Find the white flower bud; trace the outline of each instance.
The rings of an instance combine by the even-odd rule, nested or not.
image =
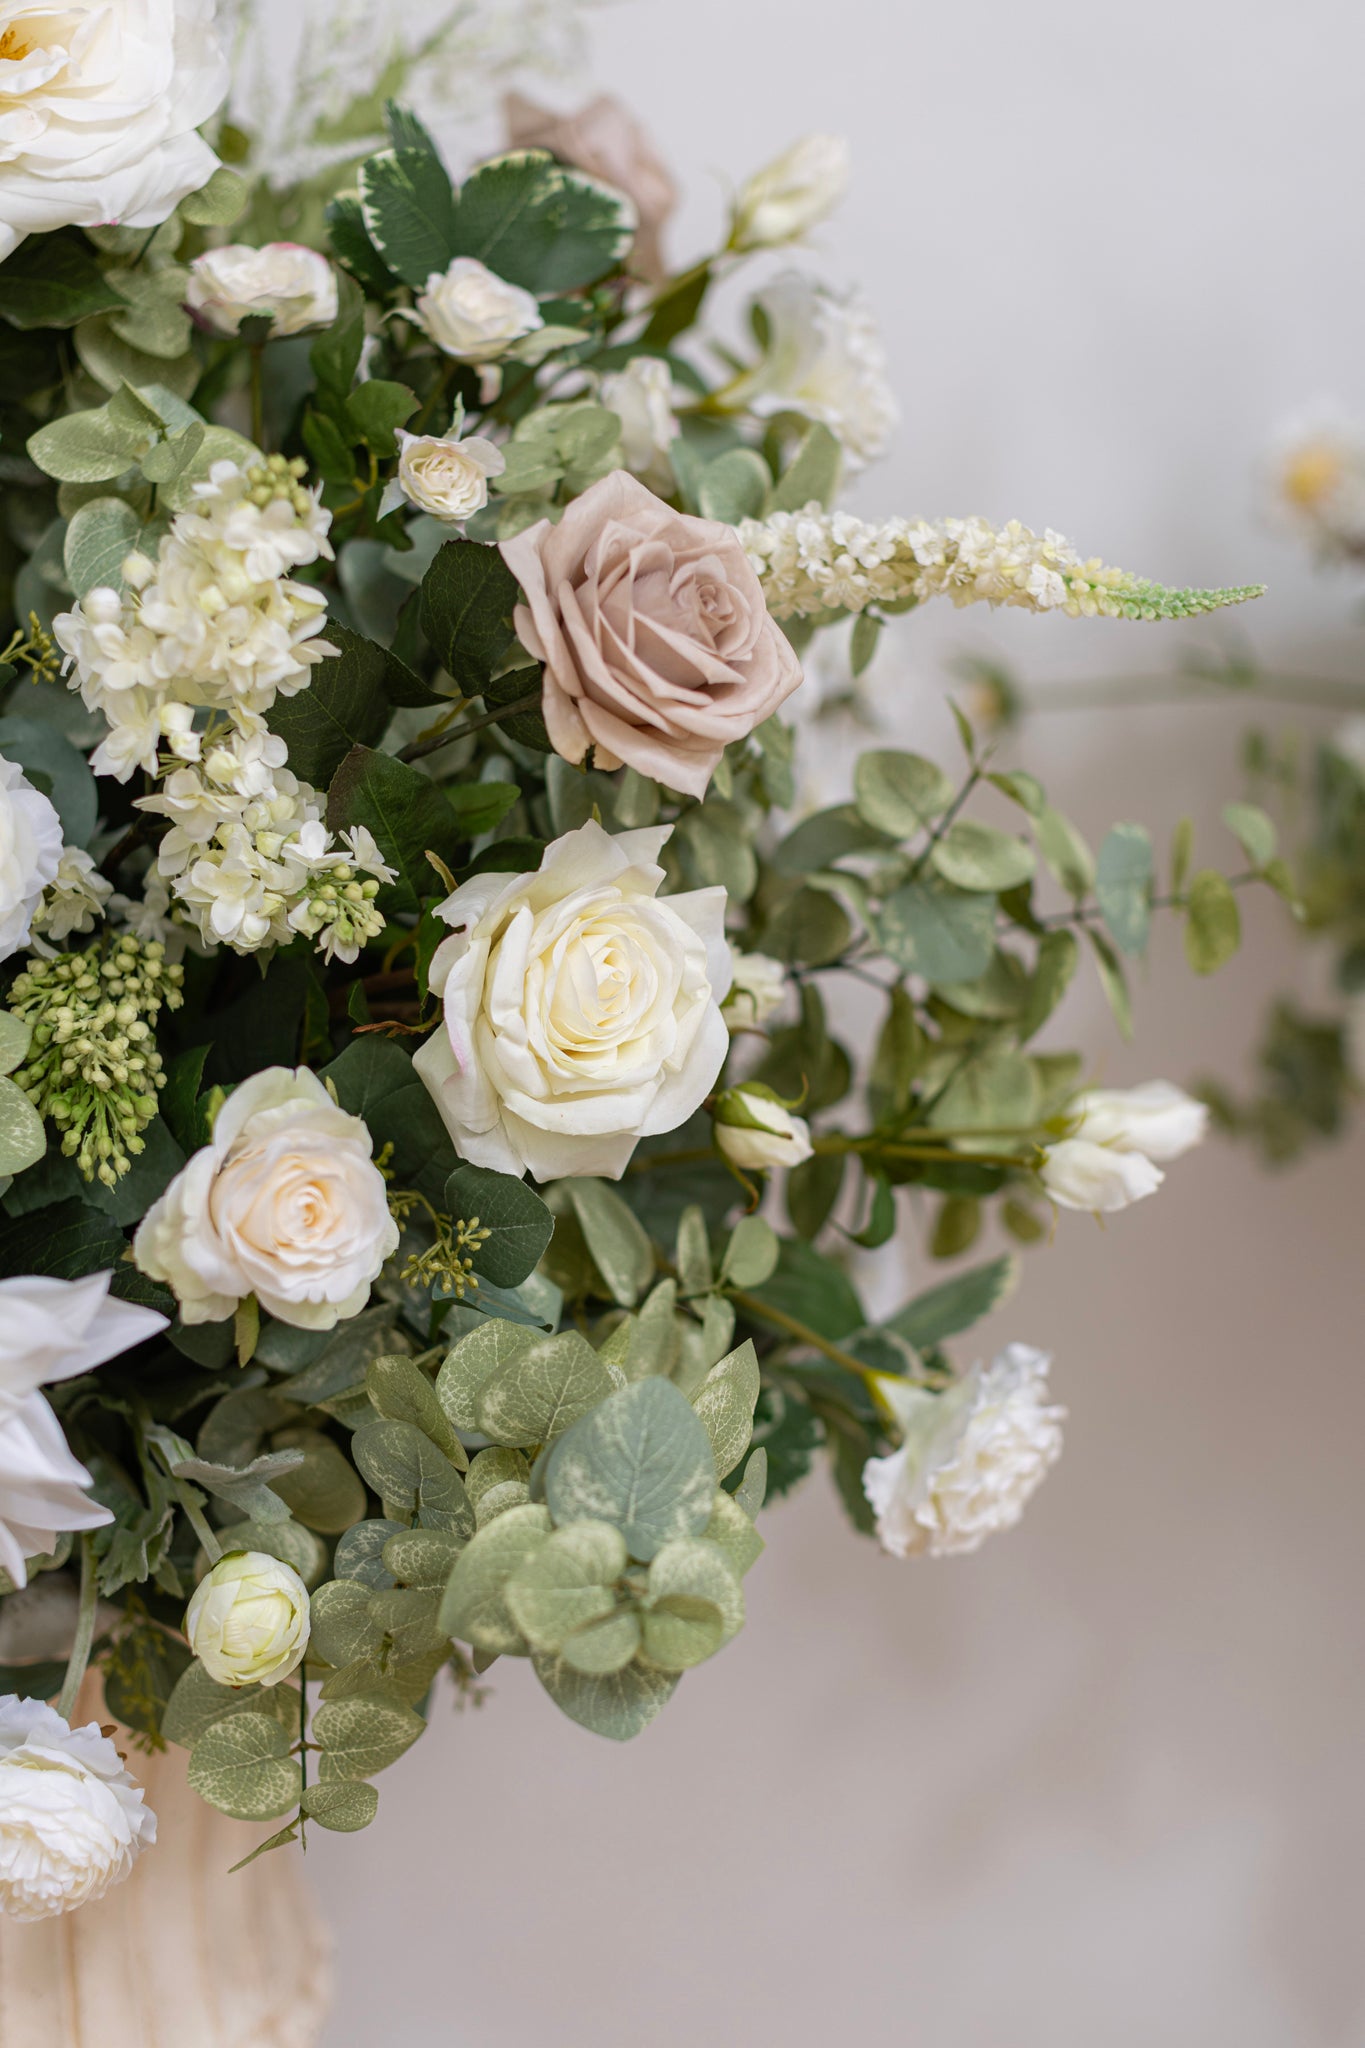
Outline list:
[[[1083,1138],[1069,1138],[1047,1148],[1039,1175],[1047,1194],[1062,1208],[1111,1214],[1156,1191],[1164,1179],[1161,1169],[1142,1153],[1121,1152]]]
[[[1208,1108],[1173,1084],[1158,1080],[1129,1089],[1087,1091],[1074,1105],[1082,1118],[1074,1136],[1122,1153],[1141,1153],[1151,1160],[1168,1163],[1198,1145],[1207,1134]]]
[[[785,997],[787,985],[786,971],[781,962],[760,953],[735,953],[733,957],[733,977],[730,990],[722,1006],[722,1013],[731,1031],[760,1026],[779,1009]]]
[[[33,1922],[70,1911],[95,1900],[128,1875],[137,1856],[156,1841],[156,1818],[111,1740],[93,1722],[75,1730],[48,1704],[11,1695],[0,1700],[0,1911],[18,1922]]]
[[[754,1172],[794,1167],[814,1154],[808,1125],[757,1083],[724,1091],[715,1107],[715,1142],[725,1157],[740,1169]]]
[[[756,174],[744,185],[735,207],[730,240],[730,248],[743,251],[777,246],[794,240],[824,218],[843,197],[849,180],[850,154],[847,142],[841,137],[818,133],[805,137]]]
[[[301,1664],[310,1635],[309,1597],[302,1578],[290,1565],[264,1552],[232,1552],[220,1559],[197,1587],[185,1615],[185,1634],[192,1649],[214,1681],[237,1688],[255,1683],[269,1688],[281,1682]]]
[[[192,261],[185,304],[201,325],[220,335],[236,335],[244,319],[265,317],[271,320],[274,335],[292,335],[308,328],[329,325],[338,315],[337,279],[330,263],[315,250],[281,241],[258,248],[235,244],[207,251]]]
[[[421,326],[438,348],[459,361],[484,362],[500,356],[513,342],[544,325],[537,302],[531,293],[502,279],[473,257],[456,257],[445,273],[433,272],[423,293],[416,298],[416,311]]]

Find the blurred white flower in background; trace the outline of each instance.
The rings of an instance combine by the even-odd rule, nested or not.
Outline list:
[[[269,317],[274,336],[288,336],[315,326],[329,325],[338,315],[338,288],[332,264],[320,253],[292,242],[275,242],[256,248],[236,243],[208,250],[192,261],[184,303],[201,324],[220,335],[236,336],[244,319]]]
[[[738,252],[777,247],[794,241],[827,217],[847,192],[852,158],[847,140],[836,135],[815,132],[799,140],[749,179],[736,198],[728,246]]]
[[[747,404],[758,416],[793,410],[824,423],[836,435],[855,469],[883,453],[900,415],[887,374],[887,358],[871,309],[857,293],[840,297],[802,273],[787,270],[756,294],[753,302],[764,338],[762,360],[727,392],[731,402]]]
[[[1345,558],[1365,552],[1365,423],[1335,405],[1325,404],[1286,423],[1275,438],[1268,457],[1268,490],[1273,509],[1305,536],[1320,555]]]
[[[1208,1108],[1170,1082],[1158,1080],[1128,1089],[1087,1091],[1077,1098],[1072,1112],[1078,1120],[1067,1136],[1046,1148],[1039,1178],[1053,1201],[1064,1208],[1112,1214],[1156,1191],[1165,1178],[1157,1161],[1169,1163],[1202,1142],[1208,1130]]]

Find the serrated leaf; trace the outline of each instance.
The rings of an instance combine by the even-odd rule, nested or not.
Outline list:
[[[621,1530],[632,1556],[647,1561],[668,1540],[699,1534],[709,1518],[715,1487],[715,1466],[707,1431],[684,1395],[669,1382],[651,1377],[614,1392],[561,1437],[546,1460],[545,1497],[557,1524],[586,1519],[609,1521]]]
[[[440,884],[426,854],[433,851],[449,866],[459,862],[462,837],[455,815],[438,787],[411,765],[361,744],[346,754],[336,771],[328,791],[327,824],[335,832],[355,824],[367,827],[373,834],[387,863],[397,870],[397,879],[385,893],[394,911],[412,913],[419,908],[421,898],[439,894]]]
[[[188,1768],[189,1786],[208,1804],[237,1819],[259,1821],[276,1817],[298,1804],[301,1784],[300,1764],[290,1756],[290,1736],[274,1717],[257,1711],[246,1711],[213,1721],[193,1745]]]
[[[341,650],[339,658],[326,660],[312,671],[309,687],[289,697],[279,696],[266,714],[266,725],[288,745],[290,766],[297,775],[317,787],[326,787],[353,747],[372,748],[382,736],[393,714],[384,686],[390,659],[386,651],[347,629],[328,622],[328,639]]]
[[[630,249],[636,225],[635,208],[623,193],[581,171],[556,163],[546,152],[513,152],[483,164],[465,181],[455,202],[454,253],[474,256],[501,277],[540,296],[570,292],[594,282],[617,265]]]
[[[451,183],[438,158],[424,149],[405,148],[378,153],[362,162],[357,177],[360,216],[368,237],[393,272],[415,292],[424,288],[431,274],[445,272],[457,252],[454,225],[454,204]]]
[[[30,236],[0,265],[0,315],[13,327],[26,330],[41,328],[69,328],[88,316],[121,308],[124,302],[110,284],[79,234],[58,233]]]
[[[1007,1254],[967,1271],[915,1297],[907,1306],[888,1319],[882,1327],[905,1340],[915,1351],[925,1351],[966,1330],[986,1316],[1015,1290],[1020,1270],[1018,1258]]]
[[[426,1723],[411,1707],[379,1692],[323,1701],[312,1716],[311,1737],[320,1748],[319,1773],[322,1783],[364,1780],[395,1762],[424,1731]]]
[[[459,538],[445,543],[433,558],[421,585],[422,628],[438,658],[466,696],[481,695],[502,667],[516,640],[511,616],[520,596],[518,582],[495,547]]]

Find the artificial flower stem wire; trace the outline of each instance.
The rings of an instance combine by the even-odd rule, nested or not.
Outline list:
[[[81,1558],[81,1578],[76,1630],[56,1711],[64,1720],[70,1721],[81,1683],[87,1669],[94,1638],[98,1596],[98,1585],[92,1534],[84,1532],[80,1538]]]
[[[541,692],[538,688],[509,703],[481,714],[454,729],[427,739],[413,742],[399,752],[397,759],[406,762],[418,760],[474,732],[502,721],[514,715],[538,707],[541,701]]]

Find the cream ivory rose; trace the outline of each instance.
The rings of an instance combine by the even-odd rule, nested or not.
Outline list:
[[[213,1681],[236,1688],[257,1684],[270,1689],[288,1677],[302,1662],[310,1636],[311,1620],[308,1591],[300,1575],[287,1563],[263,1552],[241,1551],[226,1554],[214,1564],[192,1595],[185,1617],[185,1636]]]
[[[552,842],[532,875],[479,875],[456,890],[439,913],[455,929],[432,958],[429,985],[443,1001],[444,1021],[413,1060],[462,1156],[480,1166],[546,1181],[575,1174],[620,1178],[639,1139],[675,1129],[702,1104],[723,1066],[729,1038],[717,1004],[729,985],[729,954],[724,935],[725,891],[714,887],[659,899],[664,874],[657,859],[670,827],[608,835],[594,820]]]
[[[0,260],[28,235],[74,225],[118,224],[149,228],[163,222],[182,198],[208,183],[219,159],[195,131],[216,111],[228,91],[229,69],[215,28],[213,0],[74,0],[65,5],[26,5],[0,0]]]
[[[575,499],[556,526],[543,519],[500,546],[526,597],[514,614],[521,643],[544,664],[543,711],[550,740],[562,757],[578,763],[593,746],[595,765],[608,770],[626,764],[676,790],[701,798],[725,747],[774,713],[802,680],[798,657],[767,611],[759,579],[733,527],[673,511],[626,471],[614,471]]]
[[[325,256],[300,244],[280,242],[256,247],[236,243],[206,251],[192,262],[184,303],[203,325],[221,335],[236,335],[243,320],[260,316],[270,319],[274,336],[286,336],[334,322],[339,307],[335,272]]]
[[[148,1213],[134,1237],[134,1260],[144,1272],[172,1287],[185,1323],[225,1320],[245,1297],[254,1295],[263,1309],[295,1327],[327,1329],[364,1308],[372,1282],[398,1243],[398,1229],[389,1212],[385,1184],[371,1156],[372,1142],[364,1121],[340,1109],[317,1076],[307,1069],[264,1068],[234,1090],[218,1113],[211,1143],[196,1152]]]

